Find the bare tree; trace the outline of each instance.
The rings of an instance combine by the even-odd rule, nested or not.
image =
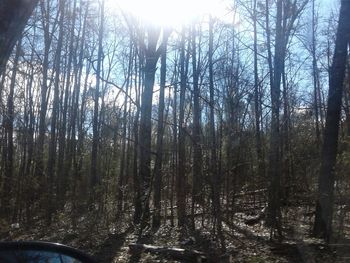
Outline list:
[[[101,68],[103,61],[103,45],[102,45],[104,30],[104,24],[105,16],[104,18],[105,6],[105,2],[106,1],[102,0],[100,4],[100,15],[98,39],[98,52],[97,56],[96,77],[96,82],[94,98],[94,103],[93,126],[93,137],[92,141],[91,164],[91,187],[92,189],[97,186],[100,182],[100,178],[98,168],[98,161],[97,161],[99,146],[99,109],[100,89],[100,85],[102,73],[102,68]]]
[[[193,141],[193,172],[192,182],[193,186],[192,193],[192,224],[193,228],[195,227],[194,216],[194,208],[196,203],[202,203],[203,199],[202,164],[203,166],[202,158],[201,135],[201,119],[200,98],[199,75],[199,71],[198,67],[199,61],[197,61],[197,45],[196,36],[197,34],[196,25],[192,25],[192,36],[191,40],[192,42],[192,54],[193,88],[193,135],[192,133]]]
[[[186,125],[185,120],[185,101],[187,81],[188,65],[188,54],[186,51],[187,34],[188,30],[183,25],[181,34],[180,51],[180,83],[179,106],[179,118],[178,123],[179,127],[178,136],[178,165],[176,181],[176,192],[178,224],[179,227],[185,227],[187,222],[186,211],[186,197],[187,193],[186,188],[186,160],[185,129]]]
[[[10,213],[10,202],[11,196],[14,186],[14,157],[15,159],[14,145],[14,94],[16,82],[16,78],[19,64],[19,60],[21,51],[21,40],[17,44],[15,57],[14,58],[11,77],[9,94],[7,100],[7,112],[5,117],[3,121],[3,125],[5,128],[6,140],[5,144],[6,144],[4,153],[2,157],[4,159],[5,167],[3,182],[3,192],[2,196],[1,209],[4,215],[8,216]]]
[[[221,247],[224,251],[225,249],[224,237],[222,231],[222,218],[220,197],[221,189],[221,176],[218,170],[217,144],[216,142],[215,119],[215,114],[214,109],[215,105],[214,96],[214,73],[213,69],[214,63],[213,59],[214,49],[213,43],[214,39],[213,30],[214,25],[214,21],[212,17],[210,17],[209,26],[209,52],[208,56],[209,72],[209,94],[210,119],[209,117],[210,125],[210,139],[209,137],[210,145],[210,168],[211,176],[212,192],[213,212],[213,216],[216,221],[214,225],[214,231],[217,231],[218,236],[221,243]]]
[[[156,154],[156,158],[154,170],[154,207],[155,209],[153,219],[153,227],[158,228],[160,227],[160,223],[161,215],[160,216],[161,208],[161,196],[162,180],[162,176],[163,154],[164,156],[163,149],[164,121],[164,111],[165,105],[164,98],[166,79],[167,44],[168,32],[163,35],[163,40],[162,47],[163,49],[161,55],[161,69],[159,97],[158,116],[157,139]]]
[[[339,125],[342,101],[343,88],[346,68],[346,64],[348,56],[348,46],[350,42],[350,1],[344,0],[341,3],[338,26],[336,37],[335,48],[332,65],[330,70],[329,89],[326,120],[324,135],[324,140],[322,148],[322,163],[319,177],[318,194],[316,202],[316,213],[313,234],[323,238],[329,242],[332,236],[332,224],[334,196],[335,169],[338,144]]]

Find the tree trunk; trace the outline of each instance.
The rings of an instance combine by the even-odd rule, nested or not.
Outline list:
[[[186,67],[186,57],[185,52],[186,32],[183,26],[181,35],[180,58],[180,94],[179,115],[178,148],[178,166],[176,182],[177,211],[178,221],[178,227],[184,227],[186,223],[186,160],[185,137],[185,121],[184,117],[185,111],[185,97],[187,76]]]
[[[44,170],[44,148],[46,129],[46,118],[48,103],[48,95],[49,87],[48,83],[49,79],[49,56],[54,32],[50,32],[51,29],[48,17],[50,13],[51,7],[49,1],[45,3],[41,0],[40,4],[42,16],[42,24],[44,31],[44,55],[42,67],[42,76],[40,109],[39,118],[39,124],[37,140],[35,162],[35,175],[39,183],[39,191],[46,192],[47,186],[45,180],[46,176]],[[54,23],[55,25],[57,22],[57,16]]]
[[[1,17],[0,26],[0,75],[4,73],[6,64],[9,57],[12,51],[13,47],[20,36],[29,18],[38,2],[38,0],[2,0],[0,4],[0,19]]]
[[[74,36],[75,24],[77,9],[76,11],[77,0],[74,0],[73,7],[73,13],[70,32],[69,45],[69,50],[67,66],[66,72],[67,76],[66,78],[64,100],[62,110],[62,118],[61,123],[59,129],[58,140],[58,154],[57,167],[58,171],[57,178],[57,204],[59,208],[62,208],[65,202],[65,197],[67,182],[66,184],[67,177],[67,173],[69,169],[66,163],[69,163],[72,159],[71,156],[66,156],[66,162],[64,164],[66,145],[66,139],[69,135],[66,134],[67,121],[68,101],[70,88],[71,78],[71,71],[73,56],[77,56],[77,52],[74,49]],[[78,105],[73,105],[73,112],[71,120],[71,124],[75,122],[77,109]],[[79,97],[79,91],[77,95],[77,85],[75,85],[73,95]],[[84,20],[84,24],[82,41],[84,41],[85,22]],[[77,81],[79,76],[76,75],[75,81]],[[71,141],[71,147],[75,144]],[[81,56],[79,53],[79,61]]]
[[[269,73],[273,75],[271,86],[271,101],[272,105],[271,130],[270,141],[269,164],[269,171],[270,181],[268,201],[268,213],[267,220],[272,229],[277,229],[279,237],[282,235],[281,228],[280,194],[280,173],[281,169],[280,150],[280,123],[279,119],[280,103],[280,89],[281,79],[284,62],[283,46],[284,44],[284,37],[282,25],[282,9],[283,5],[282,0],[278,0],[277,3],[276,32],[274,64],[273,71]]]
[[[255,126],[256,146],[256,150],[258,165],[258,181],[263,180],[265,173],[265,168],[263,156],[263,151],[262,146],[260,122],[261,118],[261,111],[260,113],[261,105],[261,99],[259,79],[258,72],[258,53],[257,44],[258,46],[257,39],[257,0],[254,0],[254,13],[253,17],[254,37],[254,102],[255,122]]]
[[[319,99],[320,87],[319,76],[319,72],[317,64],[316,51],[316,23],[315,18],[316,20],[315,7],[315,0],[312,0],[312,45],[311,49],[312,57],[313,79],[314,91],[314,106],[315,124],[316,140],[316,144],[317,146],[321,145],[321,135],[319,117],[319,105],[321,102]]]
[[[213,52],[214,54],[213,45],[213,39],[214,41],[213,30],[214,22],[212,18],[210,18],[209,25],[209,56],[208,60],[209,72],[209,86],[210,100],[209,98],[210,115],[209,119],[210,121],[210,132],[209,136],[210,146],[210,167],[211,175],[212,191],[213,213],[214,220],[216,220],[216,230],[214,227],[214,231],[218,230],[217,231],[218,237],[221,244],[221,249],[225,251],[224,237],[222,231],[222,219],[220,198],[221,188],[221,176],[218,170],[217,146],[216,142],[215,121],[215,117],[214,108],[215,104],[214,97],[214,82],[213,59]]]
[[[178,105],[177,95],[178,87],[177,82],[178,76],[177,69],[177,65],[175,65],[174,74],[176,81],[174,85],[174,95],[172,100],[173,116],[173,121],[172,134],[173,138],[172,143],[172,152],[171,171],[172,169],[171,176],[171,181],[170,190],[171,188],[170,197],[170,221],[172,228],[174,225],[174,195],[175,183],[175,179],[177,175],[178,165],[178,128],[177,121],[178,117],[177,112],[177,103]]]
[[[135,143],[134,141],[133,158],[133,173],[134,195],[134,205],[135,209],[134,216],[133,220],[135,224],[139,224],[141,220],[142,212],[141,188],[141,181],[139,175],[139,128],[140,106],[140,98],[141,88],[143,84],[143,75],[141,70],[143,67],[143,59],[139,59],[139,64],[137,64],[137,56],[135,56],[135,74],[139,78],[135,78],[135,85],[136,101],[137,107],[135,115],[134,113],[134,118],[133,129],[134,137]],[[136,80],[136,79],[138,79],[138,84]]]
[[[202,178],[202,158],[201,135],[201,120],[200,97],[199,78],[199,74],[197,58],[197,48],[196,35],[197,33],[195,25],[193,25],[192,32],[192,57],[193,79],[193,141],[193,175],[192,182],[193,186],[192,193],[192,210],[194,210],[195,203],[203,203]],[[192,218],[192,223],[194,228],[194,218]],[[195,212],[192,211],[192,216]]]
[[[163,149],[163,145],[164,123],[164,109],[165,107],[164,96],[166,80],[166,71],[167,41],[167,37],[165,34],[163,37],[163,48],[161,56],[161,66],[160,87],[159,96],[158,119],[157,135],[156,158],[154,170],[154,205],[153,228],[160,228],[161,212],[161,200],[162,178],[162,174],[163,154],[164,156]]]
[[[11,195],[13,188],[14,178],[14,144],[13,140],[14,134],[14,94],[16,82],[16,77],[18,68],[18,63],[21,50],[21,41],[19,41],[17,45],[15,57],[13,63],[11,78],[10,89],[9,94],[7,100],[7,113],[4,119],[4,126],[7,140],[5,149],[6,149],[5,156],[5,169],[3,187],[2,200],[1,205],[1,209],[4,215],[9,216],[10,214],[10,205]]]
[[[91,178],[90,187],[93,192],[95,187],[99,184],[100,178],[98,174],[98,164],[97,159],[98,155],[99,135],[99,106],[100,90],[101,68],[103,57],[103,49],[102,45],[104,29],[104,4],[105,0],[102,1],[100,8],[100,23],[99,27],[98,46],[97,62],[96,73],[96,82],[94,98],[94,102],[93,125],[93,137],[92,141],[91,164],[91,169],[90,173]]]
[[[140,158],[140,173],[142,202],[142,225],[144,226],[149,223],[150,216],[149,205],[149,201],[151,182],[151,164],[152,120],[152,108],[153,92],[157,62],[159,57],[157,53],[157,45],[160,34],[159,28],[149,27],[147,31],[148,37],[148,44],[145,51],[145,63],[144,72],[145,76],[144,83],[144,89],[141,98],[141,112],[139,136]]]
[[[127,131],[127,127],[128,107],[127,109],[128,103],[129,87],[132,80],[130,82],[132,72],[133,62],[133,57],[134,55],[132,43],[130,43],[129,56],[129,61],[127,74],[126,78],[125,92],[123,110],[123,122],[122,139],[122,143],[120,163],[120,168],[118,180],[117,199],[117,211],[118,215],[122,212],[123,208],[124,192],[123,188],[125,179],[124,178],[126,174],[125,171],[125,161],[126,151]]]
[[[324,140],[322,148],[322,163],[319,178],[319,184],[318,197],[316,201],[316,213],[313,234],[324,239],[329,242],[332,235],[332,222],[333,212],[334,194],[335,170],[338,142],[339,125],[341,109],[343,88],[346,68],[346,61],[348,57],[347,47],[350,41],[350,2],[346,0],[342,0],[340,10],[338,28],[336,38],[335,48],[332,66],[330,70],[329,89],[326,120],[324,135]]]
[[[59,3],[60,16],[59,25],[59,34],[56,52],[55,69],[54,94],[52,111],[51,124],[51,135],[49,147],[49,152],[47,168],[48,191],[47,196],[47,208],[46,221],[49,226],[51,224],[52,214],[54,209],[53,204],[53,191],[55,170],[56,152],[57,141],[56,140],[56,130],[57,122],[59,111],[59,86],[61,78],[61,71],[60,67],[61,59],[61,53],[63,41],[63,25],[65,10],[65,0],[60,0]]]

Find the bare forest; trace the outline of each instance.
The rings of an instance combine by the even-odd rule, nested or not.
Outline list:
[[[0,240],[47,240],[74,246],[92,255],[101,262],[349,262],[350,258],[350,1],[304,0],[216,0],[226,8],[224,16],[208,12],[180,24],[165,23],[167,16],[176,18],[178,10],[187,10],[186,2],[179,2],[180,8],[163,11],[162,22],[150,19],[161,2],[145,0],[144,17],[110,0],[34,0],[32,5],[23,9],[28,19],[19,26],[18,37],[10,38],[3,29],[15,13],[5,7],[5,2],[16,2],[18,11],[26,0],[6,1],[0,4],[0,89]]]

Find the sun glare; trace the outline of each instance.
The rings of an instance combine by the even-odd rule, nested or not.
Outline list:
[[[116,6],[126,12],[130,13],[146,22],[158,25],[167,26],[178,26],[189,23],[206,15],[210,15],[227,21],[228,8],[226,0],[112,0]]]

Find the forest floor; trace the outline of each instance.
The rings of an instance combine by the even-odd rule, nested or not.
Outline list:
[[[213,260],[213,251],[218,251],[218,244],[212,240],[212,230],[207,226],[211,226],[211,222],[203,221],[200,215],[196,219],[197,231],[184,233],[176,227],[171,227],[170,221],[162,225],[157,231],[151,230],[144,232],[142,243],[152,245],[152,248],[172,248],[177,249],[182,248],[188,251],[202,251],[207,257],[207,262],[244,262],[251,263],[274,262],[350,262],[350,242],[339,238],[336,244],[326,245],[321,240],[310,238],[311,220],[307,208],[295,207],[284,211],[285,218],[289,218],[289,222],[284,222],[284,237],[283,242],[271,241],[269,229],[264,226],[263,221],[249,222],[257,214],[238,213],[223,222],[223,228],[225,239],[226,254],[221,260],[217,253]],[[131,218],[113,224],[109,222],[108,227],[99,226],[87,216],[79,218],[76,229],[71,228],[70,220],[65,220],[63,216],[48,228],[42,223],[33,224],[30,228],[23,229],[18,225],[13,225],[5,231],[0,231],[0,240],[41,240],[59,242],[82,250],[94,256],[100,263],[121,262],[189,262],[188,260],[177,260],[166,254],[147,253],[140,251],[135,253],[131,251],[129,245],[137,242],[137,236],[133,226],[121,222],[132,222]]]

